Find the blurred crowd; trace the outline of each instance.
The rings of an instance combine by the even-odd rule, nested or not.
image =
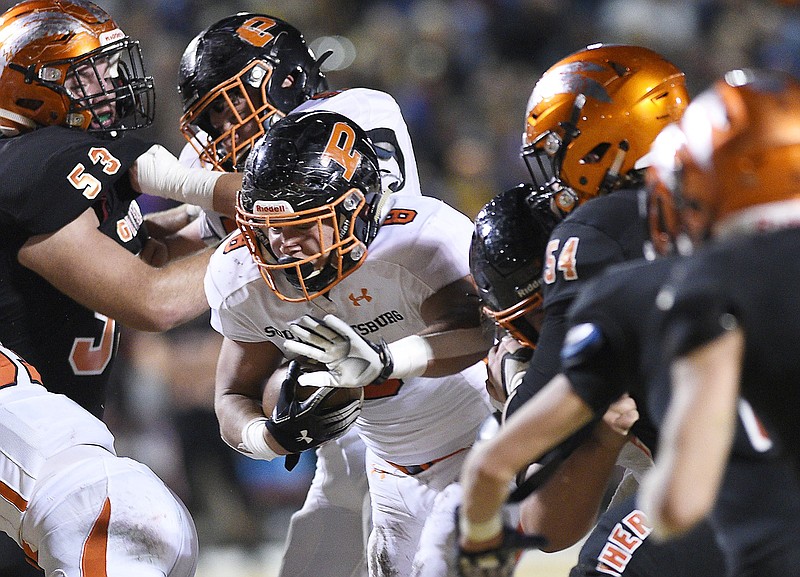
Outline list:
[[[175,152],[184,144],[176,128],[181,109],[176,89],[178,60],[189,39],[209,24],[236,11],[258,11],[281,17],[299,28],[318,54],[331,48],[336,53],[327,61],[327,72],[332,88],[365,86],[390,92],[399,102],[413,138],[425,194],[441,197],[471,216],[495,194],[527,177],[518,155],[527,100],[536,79],[556,60],[589,44],[600,42],[641,44],[663,54],[685,71],[692,94],[704,88],[712,79],[730,68],[759,65],[800,72],[800,8],[792,0],[505,0],[173,0],[98,0],[132,36],[141,39],[144,55],[156,79],[157,101],[156,138]]]
[[[283,18],[301,30],[317,55],[329,49],[334,51],[325,68],[332,88],[367,86],[389,92],[399,102],[413,139],[424,194],[440,197],[471,217],[495,194],[529,178],[519,155],[527,99],[536,80],[554,61],[595,42],[640,44],[660,52],[685,71],[692,95],[723,72],[734,67],[765,66],[800,74],[800,7],[795,2],[772,0],[273,0],[96,0],[132,37],[140,39],[145,62],[156,81],[157,103],[156,123],[145,133],[177,154],[185,143],[177,128],[182,106],[176,88],[179,57],[195,33],[220,18],[239,11],[257,11]],[[198,523],[202,541],[248,543],[270,538],[269,510],[300,506],[313,466],[312,456],[304,455],[302,466],[289,475],[281,462],[252,462],[227,448],[220,440],[213,411],[214,366],[220,339],[204,319],[165,335],[130,333],[123,337],[124,356],[117,368],[117,380],[107,414],[121,454],[130,454],[149,464],[186,500]],[[15,2],[2,0],[3,11]]]
[[[525,169],[518,157],[526,103],[536,78],[558,59],[593,42],[641,44],[660,52],[685,71],[692,94],[702,89],[716,76],[731,68],[759,65],[800,73],[800,8],[795,0],[215,0],[97,0],[132,37],[140,39],[147,65],[156,80],[157,110],[153,136],[175,153],[184,145],[176,126],[182,110],[176,88],[179,57],[188,42],[199,31],[220,18],[241,11],[256,11],[281,17],[299,28],[318,54],[331,48],[335,52],[325,66],[332,88],[365,86],[387,91],[399,101],[414,141],[425,193],[446,199],[471,217],[496,193],[525,179]],[[4,10],[15,2],[3,0],[0,5]]]

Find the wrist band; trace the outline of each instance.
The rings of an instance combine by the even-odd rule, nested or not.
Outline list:
[[[433,355],[431,348],[426,339],[418,335],[412,335],[398,340],[387,345],[394,366],[389,378],[406,378],[420,376],[424,374]]]
[[[281,455],[271,449],[267,443],[264,434],[266,427],[267,417],[256,417],[250,421],[243,427],[241,435],[242,441],[236,450],[254,459],[269,461]]]
[[[503,527],[502,518],[499,512],[487,521],[481,522],[470,522],[463,514],[459,516],[459,529],[460,535],[470,541],[479,542],[486,541],[495,537],[502,532]]]
[[[207,210],[213,209],[213,193],[217,180],[225,173],[196,168],[188,168],[182,165],[174,155],[161,145],[155,145],[137,159],[133,167],[140,191],[150,195],[195,205]]]

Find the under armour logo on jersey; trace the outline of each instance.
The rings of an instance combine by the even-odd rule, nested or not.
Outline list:
[[[360,301],[365,300],[366,302],[370,302],[374,299],[368,294],[367,288],[361,288],[361,296],[356,296],[352,293],[349,294],[349,298],[354,306],[361,306]]]
[[[297,439],[298,443],[300,441],[304,441],[309,444],[313,442],[312,438],[308,436],[308,430],[305,429],[300,431],[300,435]]]

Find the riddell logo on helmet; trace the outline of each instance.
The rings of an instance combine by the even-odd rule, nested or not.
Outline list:
[[[267,201],[259,200],[254,203],[253,210],[254,214],[274,214],[291,213],[295,212],[292,206],[286,201]]]
[[[100,34],[99,39],[101,45],[106,45],[116,41],[124,38],[125,36],[124,32],[119,29],[116,29]]]

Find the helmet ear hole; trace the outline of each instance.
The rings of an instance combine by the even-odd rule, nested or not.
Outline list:
[[[579,160],[579,164],[596,164],[601,162],[611,145],[609,142],[601,142]]]
[[[15,101],[17,105],[21,108],[27,109],[36,112],[44,103],[42,100],[25,98],[20,98]]]

